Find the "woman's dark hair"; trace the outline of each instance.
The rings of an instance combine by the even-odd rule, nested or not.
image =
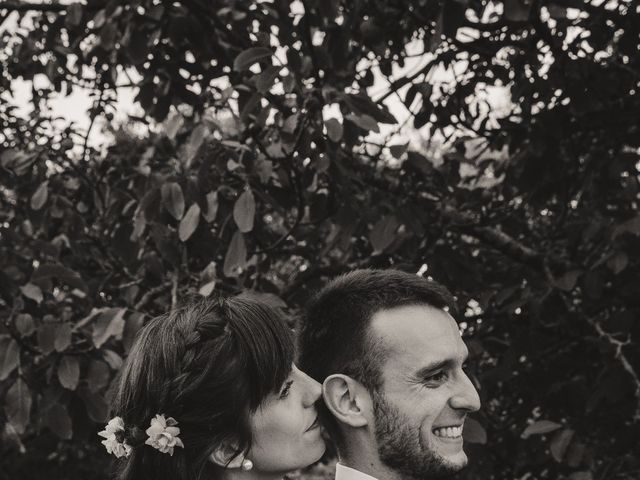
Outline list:
[[[269,394],[279,390],[291,371],[294,353],[291,331],[279,314],[272,308],[251,298],[239,297],[197,302],[153,319],[141,329],[125,362],[114,398],[113,415],[122,417],[125,425],[125,440],[135,448],[119,470],[119,479],[124,480],[188,480],[220,477],[221,468],[209,461],[210,454],[225,441],[237,446],[236,454],[245,452],[251,447],[251,433],[249,417]],[[177,420],[184,448],[175,448],[172,456],[145,445],[145,431],[157,413]]]

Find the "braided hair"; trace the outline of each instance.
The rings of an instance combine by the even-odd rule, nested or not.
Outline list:
[[[236,455],[248,451],[251,446],[250,414],[256,411],[268,394],[279,390],[291,371],[294,352],[291,331],[276,310],[252,298],[239,296],[230,298],[195,302],[151,320],[140,331],[124,364],[114,397],[112,413],[122,418],[125,425],[124,438],[133,448],[130,457],[120,460],[119,480],[143,480],[150,479],[195,480],[221,477],[222,469],[208,460],[211,454],[223,441],[237,445]],[[171,457],[145,445],[145,431],[155,414],[164,414],[178,420],[184,448],[176,449]]]

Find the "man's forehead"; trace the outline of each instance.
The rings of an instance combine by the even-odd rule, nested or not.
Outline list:
[[[446,312],[440,309],[426,305],[407,305],[377,312],[373,317],[371,323],[371,334],[374,339],[382,342],[389,351],[413,357],[448,357],[453,358],[466,355],[466,347],[462,341],[458,327],[454,319]]]

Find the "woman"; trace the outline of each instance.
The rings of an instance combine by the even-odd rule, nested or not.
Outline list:
[[[325,449],[314,405],[321,393],[321,386],[293,365],[294,349],[290,331],[280,316],[270,307],[250,298],[235,297],[194,304],[154,319],[141,330],[126,360],[115,396],[114,417],[100,434],[107,451],[119,457],[123,463],[119,471],[120,480],[165,479],[176,480],[278,478],[288,472],[310,465],[321,457]]]

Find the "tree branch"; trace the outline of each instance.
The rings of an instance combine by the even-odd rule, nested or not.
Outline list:
[[[620,362],[625,371],[630,375],[635,387],[635,396],[637,400],[636,410],[633,418],[636,422],[640,421],[640,377],[628,359],[622,351],[623,347],[631,343],[630,338],[623,342],[623,341],[618,340],[604,330],[595,319],[587,319],[589,324],[594,328],[600,337],[608,341],[615,349],[614,357]]]
[[[38,4],[27,2],[0,2],[0,10],[16,11],[21,12],[33,11],[42,12],[59,12],[66,11],[69,5],[57,4],[48,4],[46,3]]]
[[[139,301],[135,304],[134,309],[139,311],[142,307],[146,305],[151,298],[160,293],[164,290],[171,286],[171,282],[166,282],[151,289],[144,294]]]
[[[423,74],[425,74],[432,68],[433,61],[430,61],[423,67],[413,74],[407,77],[403,77],[396,80],[390,83],[390,87],[388,91],[379,98],[373,101],[380,103],[405,85],[412,82],[414,79]]]

